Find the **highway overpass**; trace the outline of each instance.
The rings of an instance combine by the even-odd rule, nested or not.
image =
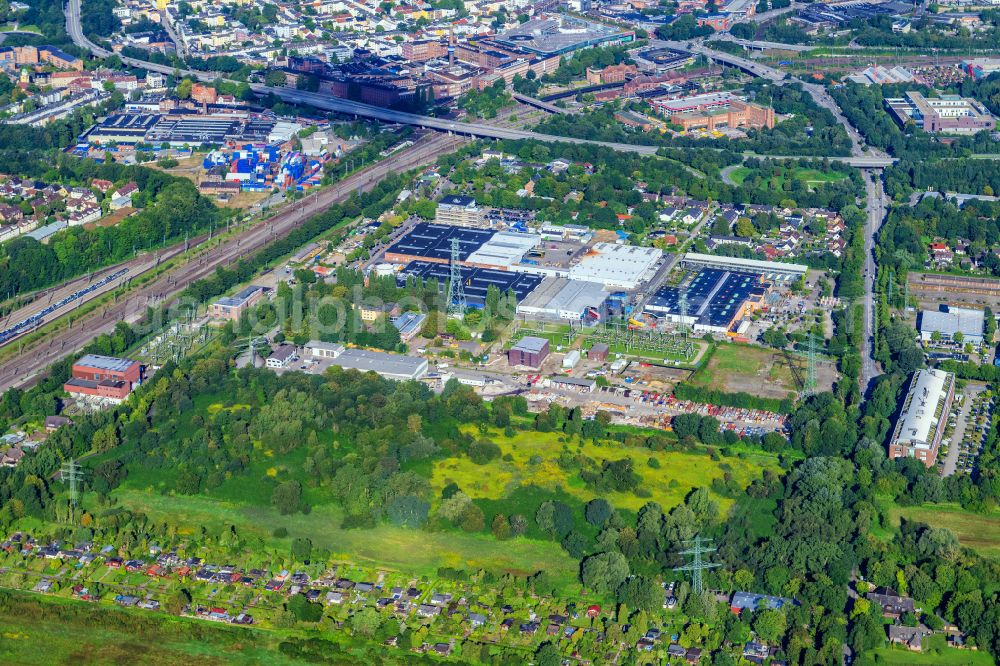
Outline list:
[[[462,122],[393,110],[313,92],[250,83],[251,90],[262,95],[272,94],[288,103],[309,105],[324,111],[426,128],[448,133],[479,138],[515,140],[532,140],[601,146],[624,152],[630,152],[645,155],[655,155],[657,146],[618,143],[552,135],[532,131],[497,127],[487,124]],[[654,40],[654,44],[662,45],[684,51],[702,54],[722,63],[737,67],[754,75],[777,82],[786,78],[783,72],[736,56],[711,50],[699,45],[689,48],[684,44]],[[80,22],[81,0],[68,0],[66,7],[67,31],[74,43],[102,58],[113,54],[94,43],[83,34]],[[170,75],[178,72],[183,76],[209,83],[221,77],[217,73],[182,69],[118,55],[125,64]],[[847,158],[831,156],[825,159],[843,162],[864,168],[879,168],[892,163],[880,158]]]

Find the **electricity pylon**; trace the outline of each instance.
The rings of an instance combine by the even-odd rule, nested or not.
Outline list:
[[[75,507],[78,506],[79,495],[78,484],[83,478],[83,474],[78,463],[75,460],[71,459],[63,464],[60,470],[60,479],[64,484],[68,484],[71,504]]]
[[[447,311],[449,315],[463,317],[467,306],[467,302],[462,279],[462,275],[460,263],[460,244],[458,238],[451,238],[450,273],[447,298]]]
[[[711,540],[699,536],[691,540],[682,542],[686,545],[690,544],[690,547],[678,554],[692,556],[692,561],[688,564],[679,567],[675,567],[673,571],[688,571],[692,572],[692,591],[696,594],[701,594],[703,590],[702,572],[705,570],[720,567],[721,564],[707,562],[703,561],[702,556],[707,553],[714,552],[718,549],[711,547],[707,547],[702,544],[711,544]]]

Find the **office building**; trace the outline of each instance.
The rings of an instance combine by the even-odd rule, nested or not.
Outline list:
[[[884,102],[890,113],[901,127],[913,122],[921,129],[929,133],[971,134],[986,130],[990,131],[994,129],[996,124],[995,119],[985,106],[976,100],[955,95],[942,95],[932,98],[924,97],[922,93],[915,91],[909,91],[904,98],[886,98]]]
[[[888,453],[890,458],[914,457],[929,467],[934,466],[954,397],[954,375],[941,370],[925,369],[916,372],[912,379],[891,439]]]

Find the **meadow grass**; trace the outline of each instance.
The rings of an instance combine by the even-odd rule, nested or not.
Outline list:
[[[975,651],[946,648],[940,651],[931,653],[918,653],[902,648],[881,647],[865,653],[875,658],[875,664],[883,666],[991,666],[995,663],[991,656],[986,651]]]
[[[893,506],[889,512],[893,525],[898,527],[901,518],[922,522],[937,528],[947,528],[956,536],[961,544],[987,556],[1000,556],[1000,512],[996,511],[990,514],[985,515],[963,510],[958,504],[941,504],[904,507]]]
[[[309,514],[282,515],[271,506],[197,495],[164,495],[133,486],[128,482],[114,492],[114,497],[128,509],[144,513],[152,519],[178,525],[180,533],[197,534],[203,526],[211,533],[218,533],[226,525],[234,525],[242,538],[259,537],[270,546],[287,550],[295,537],[309,537],[315,547],[330,551],[334,559],[426,575],[435,575],[439,567],[471,569],[483,568],[525,574],[544,569],[561,585],[569,584],[576,579],[577,564],[556,543],[525,538],[500,542],[487,533],[469,533],[453,530],[434,532],[384,524],[368,529],[342,529],[343,513],[339,507],[330,503],[313,506]],[[274,530],[285,527],[289,536],[280,538],[274,536]],[[254,484],[253,479],[245,479],[246,484]]]
[[[558,441],[567,437],[559,433],[518,432],[510,438],[494,431],[489,436],[502,450],[503,456],[483,465],[478,465],[465,456],[454,456],[435,463],[431,481],[432,487],[439,491],[450,483],[454,483],[473,499],[499,500],[509,496],[521,487],[535,487],[566,495],[585,503],[600,494],[617,508],[636,511],[649,501],[655,501],[666,509],[680,504],[691,490],[709,486],[714,479],[721,479],[728,470],[740,485],[745,486],[758,477],[764,466],[777,467],[776,460],[763,454],[741,458],[727,458],[715,461],[704,452],[656,451],[644,448],[620,446],[602,446],[587,442]],[[576,469],[565,469],[557,462],[563,452],[573,455],[581,454],[597,461],[632,457],[636,471],[641,478],[640,487],[648,492],[648,498],[622,492],[598,493],[585,484]],[[731,506],[732,499],[714,496],[723,512]],[[649,460],[655,460],[658,466],[650,466]]]

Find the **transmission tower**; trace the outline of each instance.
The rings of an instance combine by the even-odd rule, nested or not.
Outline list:
[[[688,324],[687,320],[689,307],[687,293],[687,289],[685,289],[679,293],[679,306],[681,317],[681,325],[680,329],[686,338],[688,331]]]
[[[83,479],[83,474],[78,463],[71,458],[68,462],[64,463],[60,469],[60,479],[64,484],[68,484],[69,488],[71,502],[74,507],[78,506],[79,493],[78,488],[78,483]]]
[[[807,374],[802,393],[806,396],[812,395],[816,391],[817,381],[817,373],[816,365],[817,357],[816,342],[814,334],[810,332],[807,341]]]
[[[447,298],[447,311],[449,315],[461,317],[464,316],[467,304],[462,277],[460,262],[460,244],[458,238],[452,238],[451,243],[450,266],[450,273]]]
[[[686,545],[691,545],[686,550],[680,551],[679,555],[692,555],[692,561],[688,564],[679,567],[675,567],[673,571],[688,571],[692,572],[692,591],[696,594],[701,594],[703,590],[702,572],[705,570],[720,567],[720,564],[707,562],[703,561],[702,556],[707,553],[715,552],[717,549],[711,546],[711,540],[699,536],[691,540],[682,542]]]
[[[250,367],[256,367],[257,350],[266,346],[269,343],[265,337],[255,337],[251,336],[243,341],[241,341],[236,345],[238,349],[250,351]]]

